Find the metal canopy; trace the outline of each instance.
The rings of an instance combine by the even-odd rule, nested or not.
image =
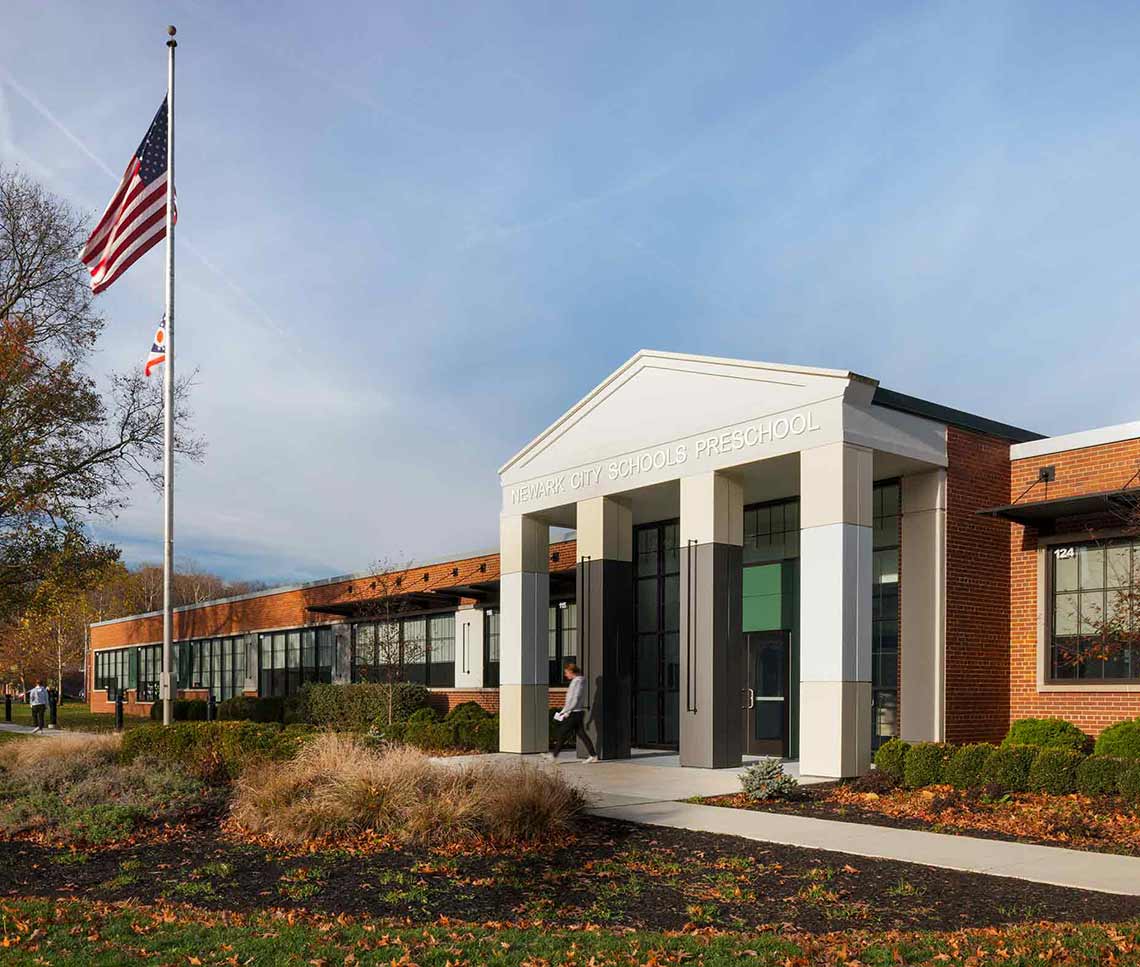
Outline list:
[[[1078,496],[1010,504],[976,511],[977,515],[993,517],[1036,528],[1051,527],[1058,519],[1097,514],[1112,514],[1125,518],[1133,514],[1140,505],[1140,487]]]

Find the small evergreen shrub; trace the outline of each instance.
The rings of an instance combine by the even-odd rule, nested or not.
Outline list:
[[[1087,758],[1082,752],[1066,748],[1047,747],[1041,749],[1034,760],[1028,775],[1027,785],[1030,790],[1058,795],[1068,794],[1076,791],[1078,767]]]
[[[399,681],[391,686],[385,683],[363,683],[340,685],[314,684],[307,687],[307,721],[314,725],[343,729],[364,731],[381,719],[387,724],[389,711],[389,690],[391,690],[392,721],[405,721],[416,711],[427,706],[430,694],[424,685]]]
[[[1117,784],[1125,764],[1125,760],[1101,755],[1088,756],[1077,768],[1077,791],[1088,796],[1115,795],[1118,791]]]
[[[143,756],[181,765],[194,774],[211,779],[227,779],[236,777],[244,766],[256,761],[287,759],[295,753],[312,733],[308,728],[291,727],[287,729],[275,724],[247,722],[185,722],[167,726],[143,726],[124,732],[120,756],[127,764]]]
[[[975,789],[983,786],[982,775],[986,763],[997,747],[990,743],[981,742],[963,745],[952,753],[945,763],[943,770],[943,781],[959,789]]]
[[[499,718],[488,713],[482,706],[475,702],[465,702],[452,709],[445,718],[445,722],[454,728],[454,742],[459,748],[487,752],[498,751]]]
[[[285,699],[278,697],[255,697],[242,695],[233,697],[218,704],[217,708],[219,721],[250,721],[262,723],[278,723],[283,722]]]
[[[1014,722],[1002,742],[1002,746],[1033,746],[1039,748],[1063,748],[1086,753],[1091,745],[1091,739],[1075,725],[1063,719],[1057,718],[1026,718]]]
[[[909,788],[917,788],[937,784],[942,781],[942,772],[945,761],[952,751],[950,747],[942,743],[921,742],[912,745],[906,754],[904,766],[904,783]]]
[[[896,783],[903,783],[905,761],[907,752],[910,748],[910,744],[898,738],[892,738],[885,743],[875,752],[874,759],[876,770],[882,773]]]
[[[455,747],[457,728],[455,724],[441,720],[437,711],[429,706],[417,710],[409,717],[405,725],[404,742],[426,750],[444,750]]]
[[[207,716],[207,701],[202,699],[176,699],[173,703],[172,713],[174,722],[189,721],[205,721]],[[152,704],[149,715],[152,720],[160,722],[163,720],[163,702],[157,701]]]
[[[1140,761],[1131,761],[1126,764],[1118,777],[1117,786],[1118,792],[1127,799],[1140,803]]]
[[[799,793],[799,785],[796,779],[784,773],[781,759],[774,757],[767,757],[745,769],[740,776],[741,784],[746,795],[751,799],[757,801],[794,798]]]
[[[1127,720],[1115,724],[1102,731],[1095,742],[1094,752],[1098,755],[1114,756],[1125,759],[1140,759],[1140,718]]]
[[[1019,792],[1027,790],[1030,770],[1039,750],[1031,746],[1003,746],[994,750],[982,770],[981,778],[984,786],[993,788],[1001,793]]]

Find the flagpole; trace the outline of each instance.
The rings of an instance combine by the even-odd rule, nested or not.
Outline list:
[[[164,513],[162,684],[163,724],[170,725],[173,719],[174,680],[173,669],[173,578],[174,526],[174,337],[175,322],[174,305],[174,116],[176,27],[168,26],[168,53],[166,213],[165,306],[166,328],[164,378]]]

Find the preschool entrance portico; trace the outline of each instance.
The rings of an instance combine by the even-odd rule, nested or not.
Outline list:
[[[910,731],[936,737],[941,727],[944,608],[946,424],[876,401],[877,382],[850,372],[641,351],[501,468],[500,749],[520,753],[546,749],[548,693],[547,641],[550,527],[576,529],[579,660],[589,684],[588,720],[603,759],[626,758],[633,747],[678,748],[683,766],[738,767],[745,752],[797,757],[803,774],[846,777],[867,771],[871,756],[873,552],[879,482],[892,481],[902,498],[892,520],[904,520],[903,571],[917,592],[905,622],[916,656],[903,664],[916,718]]]

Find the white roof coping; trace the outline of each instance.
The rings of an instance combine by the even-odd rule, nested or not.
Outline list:
[[[1011,445],[1010,450],[1010,459],[1015,460],[1041,456],[1109,444],[1140,438],[1140,420],[1126,423],[1087,430]]]

